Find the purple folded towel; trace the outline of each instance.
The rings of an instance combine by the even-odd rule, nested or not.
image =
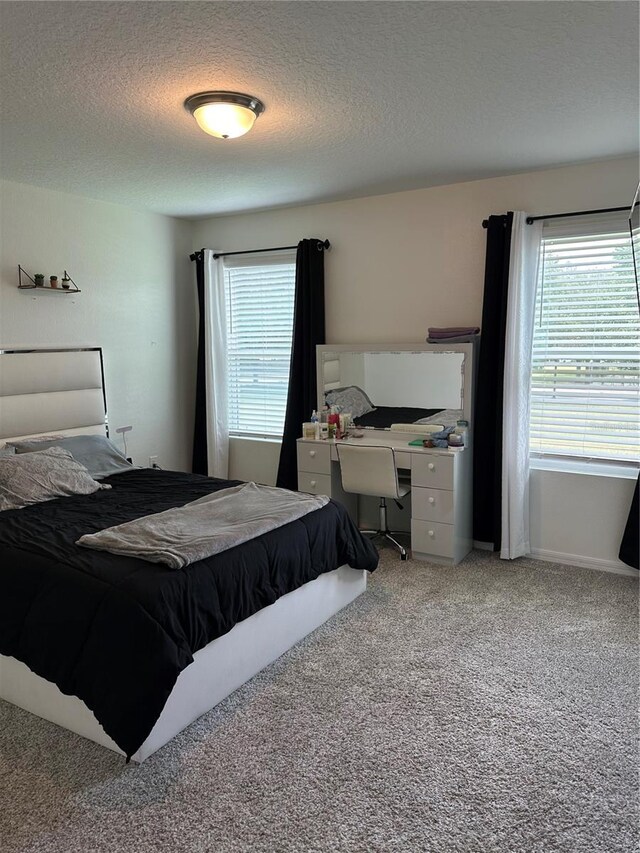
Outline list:
[[[441,328],[429,327],[428,332],[429,338],[436,338],[445,339],[453,337],[476,335],[480,333],[480,328],[476,326],[477,327],[449,327]]]

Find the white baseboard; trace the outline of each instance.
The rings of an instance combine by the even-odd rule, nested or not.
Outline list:
[[[595,558],[544,549],[532,549],[528,556],[532,558],[553,563],[558,563],[609,572],[622,575],[639,578],[638,572],[620,561]]]

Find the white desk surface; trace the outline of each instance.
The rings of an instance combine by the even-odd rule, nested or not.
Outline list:
[[[351,438],[338,440],[334,439],[322,439],[318,440],[301,438],[297,440],[310,444],[329,445],[332,451],[331,455],[334,461],[337,457],[334,448],[344,444],[352,444],[356,446],[372,445],[390,447],[396,451],[423,454],[436,454],[448,456],[452,456],[463,452],[465,448],[427,448],[409,444],[411,440],[426,438],[425,436],[408,433],[376,430],[365,430],[364,436],[360,438]]]

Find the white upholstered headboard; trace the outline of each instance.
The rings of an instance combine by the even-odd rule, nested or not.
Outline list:
[[[0,349],[0,444],[12,439],[32,437],[51,433],[68,435],[89,434],[108,434],[102,351],[100,347],[66,349]]]
[[[323,360],[324,384],[324,391],[325,393],[331,390],[341,387],[340,374],[340,360],[337,358],[328,358]]]

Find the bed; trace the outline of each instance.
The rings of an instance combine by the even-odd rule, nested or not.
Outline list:
[[[429,423],[438,421],[437,416],[443,409],[428,409],[412,407],[400,407],[376,406],[374,401],[374,410],[353,419],[356,426],[361,428],[390,429],[393,424]]]
[[[430,423],[437,423],[437,416],[444,410],[440,408],[429,408],[410,406],[391,406],[381,405],[370,399],[362,387],[356,385],[346,386],[340,386],[334,382],[325,384],[324,403],[327,408],[335,407],[338,412],[349,412],[355,425],[360,428],[381,429],[390,429],[393,424]],[[324,370],[331,370],[333,362],[329,361],[323,364]]]
[[[102,481],[112,488],[0,513],[0,557],[6,594],[0,597],[0,697],[140,762],[364,591],[367,571],[374,570],[378,559],[371,544],[359,534],[341,505],[333,502],[287,525],[177,571],[132,558],[77,547],[78,536],[185,503],[232,484],[185,473],[132,468]],[[101,349],[0,352],[0,444],[9,438],[55,432],[62,435],[106,432],[105,401]]]

